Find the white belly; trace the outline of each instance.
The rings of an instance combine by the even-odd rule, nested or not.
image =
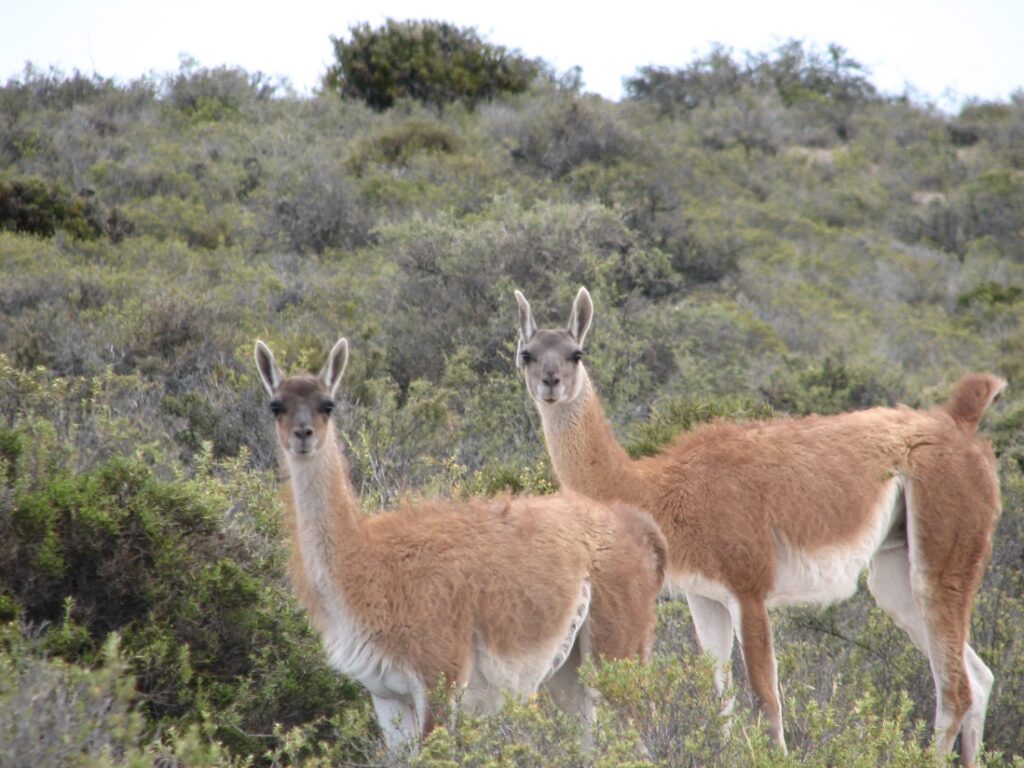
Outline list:
[[[531,652],[513,657],[501,655],[490,651],[480,638],[476,638],[473,667],[461,700],[462,706],[471,713],[477,715],[488,715],[500,709],[507,695],[524,696],[532,694],[564,664],[589,614],[591,591],[590,583],[584,581],[581,585],[580,596],[562,634],[548,643],[541,645]]]
[[[768,606],[816,603],[827,604],[849,598],[855,593],[860,575],[881,546],[892,527],[897,510],[897,502],[902,485],[900,478],[893,478],[884,486],[879,500],[871,511],[869,519],[858,536],[839,545],[822,547],[810,552],[798,550],[789,546],[780,536],[776,540],[776,575],[774,588],[766,601]]]
[[[812,551],[802,551],[790,546],[782,537],[775,537],[775,582],[766,599],[767,607],[801,604],[827,604],[848,598],[855,593],[860,575],[883,543],[893,524],[897,511],[897,502],[902,486],[901,478],[895,477],[882,488],[879,501],[871,511],[869,519],[858,536],[839,545],[822,547]],[[735,616],[738,612],[736,598],[726,585],[694,573],[671,573],[668,580],[671,590],[700,595],[726,605]]]

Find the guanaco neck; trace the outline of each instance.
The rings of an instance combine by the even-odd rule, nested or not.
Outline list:
[[[361,505],[350,481],[348,463],[339,445],[332,425],[325,436],[325,445],[309,456],[297,456],[285,451],[295,509],[295,543],[306,580],[320,600],[332,595],[343,583],[343,568],[357,561],[364,547],[364,534],[361,523],[362,515]]]
[[[552,405],[538,403],[544,434],[553,468],[561,486],[600,500],[619,500],[640,504],[644,502],[647,489],[633,462],[617,441],[586,371],[582,368],[583,383],[580,395],[569,403]]]

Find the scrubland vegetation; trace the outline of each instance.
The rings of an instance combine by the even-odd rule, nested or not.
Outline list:
[[[367,105],[333,74],[321,95],[301,98],[261,75],[185,61],[177,73],[128,83],[28,69],[0,91],[0,766],[582,766],[579,728],[539,697],[481,723],[457,714],[413,755],[384,755],[364,693],[329,670],[284,576],[285,545],[270,421],[252,361],[252,340],[268,340],[286,369],[316,366],[338,334],[353,347],[340,411],[358,489],[372,508],[404,496],[554,489],[537,421],[514,370],[515,286],[527,292],[542,324],[564,320],[578,285],[589,286],[598,307],[587,362],[619,435],[638,456],[705,419],[833,412],[882,404],[934,405],[962,372],[986,368],[1009,379],[1009,390],[983,427],[997,447],[1005,508],[974,617],[972,643],[997,676],[986,729],[987,766],[1024,765],[1024,332],[1024,92],[999,103],[969,103],[956,115],[876,92],[858,64],[837,47],[821,53],[795,43],[747,58],[719,48],[680,70],[640,69],[618,105],[580,92],[576,78],[554,76],[540,62],[517,62],[534,79],[525,91],[400,92],[390,104]],[[927,663],[862,590],[844,605],[774,613],[790,756],[772,750],[754,721],[740,673],[738,713],[727,731],[683,603],[663,604],[656,660],[649,669],[619,663],[588,672],[604,695],[594,766],[931,766],[927,748],[934,693]]]

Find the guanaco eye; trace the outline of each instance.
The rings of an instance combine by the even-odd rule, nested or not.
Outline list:
[[[579,363],[583,358],[583,354],[582,350],[577,350],[572,353],[571,358],[575,363]]]
[[[322,402],[320,406],[320,411],[325,414],[331,414],[335,407],[334,401],[327,400]]]
[[[270,410],[274,416],[278,416],[282,414],[285,410],[284,406],[282,402],[278,400],[272,400],[269,405]]]

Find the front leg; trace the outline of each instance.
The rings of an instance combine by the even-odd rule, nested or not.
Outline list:
[[[757,700],[758,708],[765,719],[769,735],[785,754],[786,748],[781,713],[776,661],[774,652],[771,627],[764,601],[761,597],[744,596],[739,598],[740,616],[740,641],[749,682]]]

